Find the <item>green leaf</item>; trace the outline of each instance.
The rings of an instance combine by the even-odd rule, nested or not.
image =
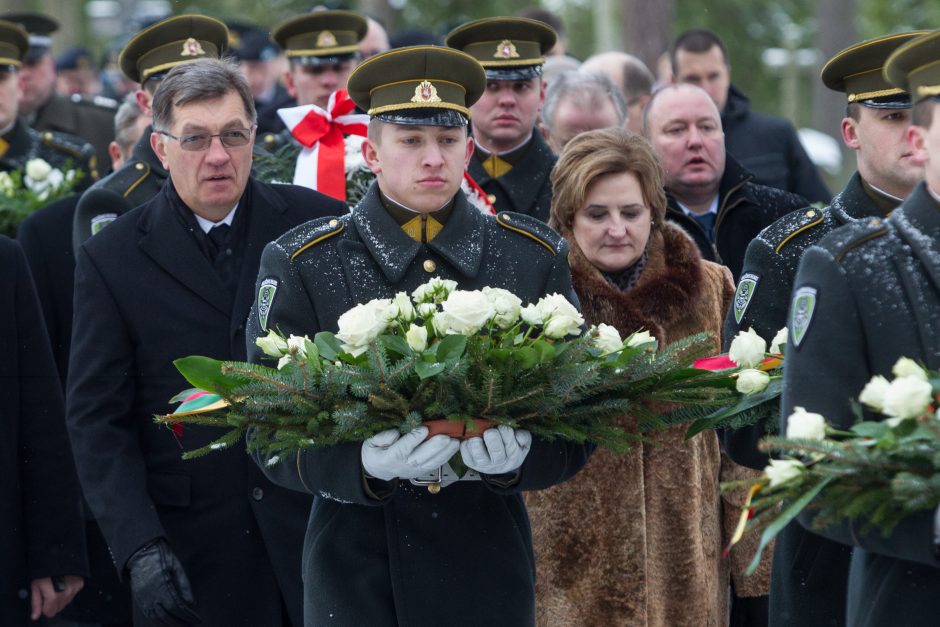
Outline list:
[[[465,350],[467,341],[467,336],[461,335],[450,335],[443,338],[437,345],[436,357],[438,361],[443,362],[459,359],[463,354]]]
[[[532,343],[532,347],[538,354],[538,363],[543,364],[552,361],[556,355],[556,350],[554,345],[542,339],[539,339]]]
[[[322,357],[330,362],[334,362],[342,351],[341,344],[334,334],[330,332],[324,331],[316,334],[314,341]]]
[[[862,437],[868,437],[878,439],[884,436],[890,429],[889,425],[883,422],[867,421],[856,423],[851,427],[851,431]]]
[[[315,372],[322,372],[322,365],[320,361],[320,352],[316,344],[307,339],[305,339],[306,360],[309,367]]]
[[[518,363],[519,367],[524,370],[530,369],[536,366],[539,362],[539,353],[536,349],[529,347],[522,347],[512,351],[511,357],[514,362]]]
[[[778,533],[798,515],[818,494],[827,484],[834,480],[834,475],[823,479],[798,499],[786,507],[776,519],[766,527],[762,533],[757,551],[747,570],[747,575],[752,575],[759,566],[762,552]]]
[[[503,348],[493,348],[485,352],[485,358],[488,363],[495,366],[502,366],[511,358],[512,350]]]
[[[223,374],[221,368],[224,362],[202,356],[190,356],[174,360],[173,364],[189,383],[201,390],[222,394],[229,393],[246,383],[246,379],[239,377],[234,377]]]
[[[404,339],[396,335],[380,335],[377,339],[377,341],[390,351],[402,356],[411,355],[413,352]]]
[[[422,380],[432,377],[443,372],[445,368],[445,364],[441,362],[436,362],[418,361],[415,365],[415,371]]]

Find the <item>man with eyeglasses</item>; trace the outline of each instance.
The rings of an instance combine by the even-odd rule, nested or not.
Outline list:
[[[182,433],[154,425],[153,415],[172,412],[169,400],[188,385],[171,364],[177,358],[197,353],[225,360],[245,360],[245,323],[252,301],[263,246],[293,227],[313,218],[344,213],[346,206],[308,189],[255,182],[250,176],[256,116],[250,89],[234,62],[203,58],[174,66],[154,93],[151,147],[169,177],[154,199],[120,217],[76,250],[75,307],[68,385],[67,420],[85,495],[98,520],[120,573],[130,579],[136,624],[302,625],[302,587],[300,569],[305,521],[311,498],[270,484],[239,447],[185,463],[180,455],[218,437],[218,430],[188,427]]]

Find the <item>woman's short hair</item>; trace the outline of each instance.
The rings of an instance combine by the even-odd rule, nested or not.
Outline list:
[[[551,174],[553,193],[549,225],[562,233],[570,232],[575,212],[584,205],[589,186],[599,177],[610,174],[631,173],[637,178],[646,204],[650,209],[655,229],[662,225],[666,208],[666,198],[663,186],[663,171],[648,142],[642,137],[622,128],[611,128],[589,131],[578,135],[567,143]]]
[[[234,91],[243,103],[245,115],[250,125],[254,125],[257,117],[253,98],[249,87],[237,64],[229,59],[201,58],[175,66],[162,80],[154,95],[152,104],[154,129],[165,131],[173,126],[175,107],[183,106],[190,103],[221,98]]]

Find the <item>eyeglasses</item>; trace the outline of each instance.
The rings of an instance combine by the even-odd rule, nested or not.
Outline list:
[[[234,129],[223,131],[217,134],[210,134],[204,133],[175,136],[165,131],[155,131],[160,134],[178,141],[180,145],[181,149],[188,151],[200,151],[207,150],[211,143],[212,138],[218,137],[223,146],[232,148],[245,146],[249,143],[253,129]]]

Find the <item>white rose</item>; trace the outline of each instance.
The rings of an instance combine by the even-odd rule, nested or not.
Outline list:
[[[265,355],[272,357],[281,357],[288,349],[288,344],[284,339],[273,330],[269,330],[267,336],[256,338],[256,345],[262,350]]]
[[[782,354],[783,350],[783,346],[787,344],[788,335],[788,331],[787,327],[783,327],[776,333],[771,342],[769,352],[775,354]]]
[[[520,310],[520,316],[525,323],[531,326],[540,326],[544,321],[544,314],[537,304],[530,304]]]
[[[765,467],[763,472],[769,480],[769,486],[774,487],[788,482],[800,476],[805,467],[802,463],[796,460],[781,460],[771,459],[768,466]]]
[[[442,305],[442,312],[441,317],[445,323],[449,332],[466,335],[476,334],[494,316],[495,310],[489,299],[480,291],[452,291]]]
[[[886,378],[880,375],[875,375],[864,387],[859,397],[860,402],[879,412],[883,411],[884,407],[884,399],[890,385]]]
[[[15,190],[13,180],[9,173],[3,170],[0,174],[0,193],[9,197],[13,196]]]
[[[620,350],[623,346],[623,342],[617,329],[602,322],[594,328],[596,335],[593,345],[604,353],[611,353]]]
[[[823,440],[825,437],[825,431],[826,423],[824,417],[817,413],[807,412],[803,407],[797,406],[787,420],[787,426],[786,437],[791,438],[814,440]]]
[[[551,338],[559,339],[569,335],[580,335],[580,327],[584,324],[584,320],[580,313],[569,300],[557,293],[553,293],[540,299],[536,306],[543,312],[543,333]]]
[[[35,182],[40,182],[45,180],[52,171],[51,165],[42,159],[36,158],[27,161],[24,168],[26,176],[27,176]]]
[[[911,375],[897,378],[891,382],[885,394],[883,404],[883,412],[889,416],[899,418],[913,418],[925,412],[932,399],[933,390],[931,384],[916,375]]]
[[[428,333],[426,327],[411,324],[405,335],[406,342],[411,349],[416,352],[423,352],[427,347],[427,343]]]
[[[633,333],[626,341],[627,347],[633,348],[656,341],[655,337],[651,335],[647,330],[641,330]]]
[[[340,316],[338,320],[338,331],[335,336],[342,342],[342,350],[358,356],[367,350],[368,344],[372,341],[386,329],[386,322],[379,317],[375,301],[370,301],[370,303],[357,305]]]
[[[906,357],[900,357],[891,370],[895,377],[907,377],[911,376],[919,378],[924,381],[927,381],[927,372],[915,361]]]
[[[765,372],[754,369],[743,369],[738,374],[736,382],[736,389],[739,393],[747,395],[757,393],[763,391],[769,383],[770,379],[769,375]]]
[[[431,302],[442,302],[448,297],[450,293],[456,289],[457,285],[456,281],[443,279],[436,277],[412,291],[412,297],[416,303]]]
[[[739,332],[732,342],[729,350],[728,357],[739,366],[745,368],[755,368],[762,363],[766,350],[766,341],[755,332],[752,327],[747,330]]]
[[[412,293],[411,296],[413,300],[416,304],[420,304],[430,302],[432,294],[430,283],[425,283],[416,288]]]
[[[286,354],[281,357],[278,363],[277,367],[279,370],[292,363],[293,362],[293,358],[290,354]]]
[[[417,314],[423,319],[427,319],[435,315],[438,311],[437,305],[433,303],[421,303],[417,305]]]
[[[306,336],[299,336],[291,335],[287,340],[287,344],[288,350],[296,359],[301,360],[306,359],[306,347],[305,342],[311,340]]]
[[[503,289],[498,288],[484,287],[482,291],[484,295],[488,298],[493,306],[495,312],[494,321],[501,329],[506,329],[514,325],[519,319],[521,308],[521,300],[513,293]]]
[[[415,319],[416,311],[408,295],[403,292],[398,292],[392,300],[392,304],[396,310],[396,318],[404,323],[409,323]]]

